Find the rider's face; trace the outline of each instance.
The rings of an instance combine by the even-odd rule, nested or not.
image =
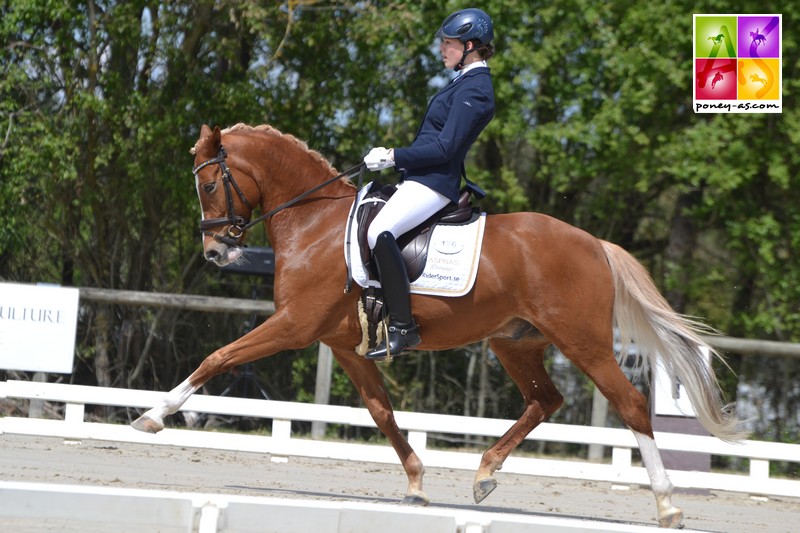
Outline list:
[[[442,61],[447,69],[452,69],[456,67],[460,61],[462,57],[464,49],[464,44],[459,40],[451,38],[443,38],[440,44],[440,52]],[[468,49],[472,47],[472,43],[467,43]]]

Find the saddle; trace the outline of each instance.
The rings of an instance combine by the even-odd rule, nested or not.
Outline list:
[[[427,259],[429,247],[434,227],[439,224],[457,225],[472,222],[479,214],[479,209],[472,204],[471,198],[474,191],[469,187],[464,187],[460,193],[458,202],[449,204],[419,225],[397,239],[398,246],[403,257],[410,282],[417,280],[423,273]],[[377,272],[367,240],[368,227],[396,190],[394,185],[382,185],[374,182],[357,212],[358,228],[357,237],[362,260],[372,279],[378,279]]]
[[[485,192],[475,184],[469,183],[461,191],[457,203],[451,203],[422,223],[397,239],[398,246],[405,263],[410,282],[417,280],[424,272],[434,227],[440,224],[453,225],[470,223],[480,216],[480,210],[472,204],[471,198],[473,194],[479,199],[485,196]],[[396,190],[395,185],[383,185],[373,182],[355,214],[358,222],[357,240],[360,252],[360,258],[370,278],[374,280],[378,279],[376,264],[373,260],[367,237],[369,225]],[[359,303],[359,315],[362,327],[362,342],[355,350],[362,355],[374,347],[381,341],[383,331],[380,325],[384,318],[384,306],[382,289],[372,286],[362,290]]]

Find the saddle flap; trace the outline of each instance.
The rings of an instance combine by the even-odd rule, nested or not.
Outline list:
[[[395,191],[395,187],[390,185],[384,186],[377,182],[373,182],[367,194],[358,209],[357,214],[358,230],[357,237],[360,247],[361,262],[365,265],[370,265],[371,261],[371,255],[367,237],[369,226],[382,208]]]

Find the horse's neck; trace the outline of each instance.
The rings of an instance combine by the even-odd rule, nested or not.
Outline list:
[[[291,136],[271,134],[260,137],[264,142],[242,144],[242,152],[248,161],[259,161],[257,174],[261,192],[260,207],[262,213],[269,213],[313,190],[338,174],[320,154],[311,150]],[[344,181],[337,179],[294,204],[278,211],[269,219],[267,225],[271,243],[276,247],[294,246],[291,252],[297,252],[304,246],[311,246],[343,230],[349,210],[357,190]]]
[[[301,251],[309,247],[335,241],[336,246],[341,247],[344,229],[349,211],[355,197],[356,189],[337,180],[297,203],[278,212],[271,219],[268,226],[270,242],[277,247],[287,247]],[[326,176],[316,182],[303,184],[298,187],[292,187],[290,197],[284,198],[278,203],[269,199],[262,199],[262,212],[268,212],[279,205],[289,201],[312,189],[329,178],[322,169],[311,169],[307,171]],[[310,174],[297,174],[305,176]]]

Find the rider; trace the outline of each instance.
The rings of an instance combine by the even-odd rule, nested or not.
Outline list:
[[[372,172],[392,167],[402,173],[401,183],[371,224],[368,231],[368,241],[374,255],[389,317],[388,336],[372,351],[366,354],[367,359],[381,360],[411,349],[421,342],[417,325],[411,313],[408,276],[395,238],[414,228],[451,202],[457,202],[466,153],[480,133],[494,116],[495,105],[491,75],[486,62],[493,54],[493,24],[489,16],[481,9],[469,8],[452,13],[444,20],[436,34],[441,40],[440,51],[445,67],[457,72],[456,78],[431,99],[415,139],[409,147],[389,149],[382,147],[372,148],[363,161]]]

